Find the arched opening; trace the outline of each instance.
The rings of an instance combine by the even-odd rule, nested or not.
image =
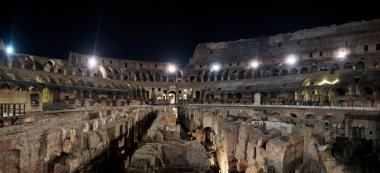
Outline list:
[[[129,76],[128,75],[124,75],[123,81],[124,80],[129,80]]]
[[[257,78],[261,78],[261,71],[260,70],[256,70],[254,74],[254,77]]]
[[[293,68],[291,69],[289,74],[292,75],[296,75],[298,72],[299,71],[295,68]]]
[[[233,94],[232,93],[228,93],[227,96],[228,99],[233,99]]]
[[[161,82],[161,76],[157,73],[155,76],[155,81],[157,82]]]
[[[238,74],[237,70],[234,70],[230,76],[230,80],[236,80],[237,78],[237,74]]]
[[[107,78],[107,74],[105,68],[102,66],[100,66],[98,72],[97,76],[100,78]]]
[[[196,91],[196,101],[200,101],[200,97],[201,95],[200,91]]]
[[[245,77],[246,70],[245,72],[245,70],[241,70],[238,75],[238,79],[244,79]]]
[[[195,80],[194,76],[191,76],[190,78],[190,82],[195,82]]]
[[[53,99],[53,95],[49,88],[45,87],[42,91],[42,103],[46,104],[47,103],[52,103]]]
[[[83,93],[83,98],[87,98],[85,99],[89,98],[89,92],[86,90],[84,90]]]
[[[206,70],[203,76],[203,81],[208,81],[209,77],[208,79],[209,73],[209,72],[210,71]]]
[[[320,71],[329,71],[329,66],[327,64],[323,64],[322,66],[321,64]]]
[[[217,73],[218,72],[214,70],[214,71],[211,72],[210,82],[211,81],[215,81],[216,79]]]
[[[141,81],[141,76],[139,72],[136,72],[136,81]]]
[[[114,78],[117,80],[121,80],[121,72],[120,74],[119,70],[115,70]]]
[[[175,104],[176,102],[176,92],[174,91],[170,91],[168,95],[168,100],[170,104]]]
[[[223,80],[228,80],[229,72],[229,70],[225,70],[227,71],[224,71]]]
[[[308,69],[306,67],[302,67],[300,70],[300,74],[307,74],[308,73]]]
[[[8,84],[5,83],[1,84],[0,89],[3,90],[10,90],[10,88],[11,88]]]
[[[48,72],[54,72],[54,62],[51,60],[49,60],[45,65],[45,71]]]
[[[213,128],[207,127],[206,128],[205,127],[203,131],[204,133],[204,138],[203,143],[206,148],[211,151],[214,151],[215,150],[214,143],[216,134],[215,130],[211,129]]]
[[[221,81],[222,79],[223,70],[219,70],[217,74],[217,81]]]
[[[235,93],[236,103],[240,103],[240,99],[242,98],[242,94],[240,93]]]
[[[343,69],[353,69],[353,66],[351,62],[346,62],[345,64],[344,62]]]
[[[29,57],[27,57],[25,61],[24,68],[29,70],[33,70],[33,60]]]
[[[22,64],[19,60],[18,58],[14,57],[13,61],[12,62],[12,68],[22,68]]]
[[[142,73],[142,81],[148,81],[148,78],[146,74],[144,73]]]
[[[340,70],[339,64],[336,63],[331,66],[331,71]]]
[[[317,66],[312,66],[311,71],[310,69],[310,73],[318,72]]]
[[[272,72],[272,76],[279,76],[279,70],[277,69],[273,69]]]
[[[245,79],[251,79],[253,75],[253,69],[250,69],[246,72]]]
[[[167,76],[163,76],[162,78],[162,82],[168,82],[168,80]]]
[[[19,85],[17,85],[13,87],[13,91],[22,91],[23,89],[22,90],[23,87]]]
[[[286,69],[282,69],[281,74],[281,76],[285,76],[288,75],[288,70]]]
[[[355,70],[358,70],[365,69],[365,65],[363,61],[358,61],[355,65]]]

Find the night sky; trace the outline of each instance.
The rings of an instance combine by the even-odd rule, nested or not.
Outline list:
[[[91,1],[71,2],[65,1],[59,2],[55,1],[20,3],[9,3],[1,2],[0,17],[0,36],[7,45],[11,43],[17,52],[64,59],[68,58],[70,51],[101,56],[139,60],[169,61],[184,65],[192,55],[197,43],[208,42],[230,41],[245,38],[271,35],[320,26],[380,18],[378,7],[374,2],[359,1],[355,3],[344,1],[337,3],[314,3],[286,2],[278,3],[267,1],[260,3],[253,1],[214,1],[206,3],[202,1],[179,1],[158,1],[136,3],[130,2],[105,2]]]

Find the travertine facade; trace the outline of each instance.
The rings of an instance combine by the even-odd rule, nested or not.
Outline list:
[[[119,167],[128,166],[133,152],[143,144],[141,139],[150,125],[145,117],[156,118],[145,112],[163,111],[170,108],[157,105],[173,103],[179,108],[178,121],[192,140],[200,142],[207,150],[211,167],[217,167],[223,172],[344,172],[350,170],[356,172],[370,172],[379,169],[380,127],[378,115],[380,111],[380,58],[380,19],[301,30],[292,33],[226,42],[198,44],[186,67],[173,71],[168,70],[173,64],[166,62],[151,62],[131,60],[123,58],[108,58],[74,53],[66,60],[16,53],[6,54],[4,42],[0,40],[0,113],[1,127],[0,132],[1,172],[64,172],[106,170],[110,163],[107,153],[121,157]],[[186,145],[182,143],[172,147],[179,151],[185,151]],[[99,115],[100,110],[110,110],[106,118]],[[139,108],[144,109],[144,115],[133,116]],[[165,146],[156,151],[165,154]],[[150,147],[163,145],[156,141]],[[126,144],[125,137],[134,142]],[[115,137],[115,133],[123,134],[123,137]],[[88,162],[94,158],[100,162]]]

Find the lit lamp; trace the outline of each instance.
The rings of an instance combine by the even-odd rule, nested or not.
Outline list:
[[[296,63],[297,62],[297,58],[293,55],[289,55],[286,59],[286,63],[287,63],[291,65]]]
[[[211,67],[211,71],[219,71],[221,68],[222,67],[218,64],[213,64]]]
[[[175,65],[170,65],[167,67],[167,71],[170,73],[172,73],[176,72],[177,69]]]
[[[347,54],[347,52],[343,49],[339,51],[338,54],[337,58],[345,58]]]
[[[251,67],[253,68],[257,68],[259,65],[258,61],[254,60],[256,61],[251,62]]]
[[[88,65],[91,69],[92,68],[96,66],[97,64],[97,62],[95,58],[93,57],[89,60]]]
[[[13,49],[11,46],[9,46],[6,48],[6,52],[8,55],[13,53],[14,50]]]

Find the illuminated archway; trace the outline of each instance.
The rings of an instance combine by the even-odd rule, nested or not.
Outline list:
[[[45,87],[42,92],[42,103],[52,103],[53,99],[53,95],[50,89],[46,87]]]
[[[170,91],[168,95],[168,100],[170,104],[175,104],[176,102],[176,92],[174,91]]]

